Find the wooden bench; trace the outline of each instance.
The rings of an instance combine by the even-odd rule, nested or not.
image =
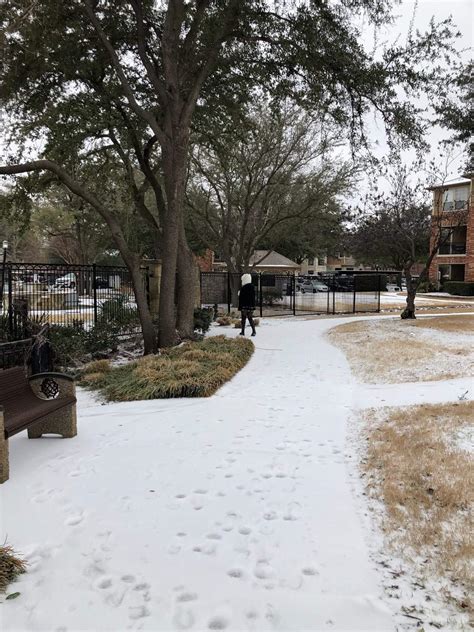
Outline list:
[[[58,373],[40,373],[30,377],[26,376],[23,367],[18,367],[0,371],[0,484],[9,479],[8,438],[26,429],[30,438],[39,438],[44,434],[52,433],[61,435],[68,439],[77,435],[75,384],[71,377]]]

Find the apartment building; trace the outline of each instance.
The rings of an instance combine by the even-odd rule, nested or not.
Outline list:
[[[446,281],[459,281],[474,282],[474,192],[473,187],[474,173],[463,174],[461,179],[451,183],[430,187],[433,194],[433,235],[437,229],[440,219],[446,232],[447,238],[440,247],[430,267],[429,276],[432,282],[441,284]]]

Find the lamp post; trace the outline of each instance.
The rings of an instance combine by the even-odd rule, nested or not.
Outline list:
[[[3,251],[2,272],[1,279],[0,294],[0,298],[1,314],[3,314],[3,298],[5,278],[5,274],[6,262],[8,246],[8,241],[4,239],[3,244]]]

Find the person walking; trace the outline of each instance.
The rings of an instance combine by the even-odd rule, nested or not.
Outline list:
[[[255,289],[252,282],[252,278],[250,274],[242,274],[241,281],[242,286],[239,295],[239,304],[238,308],[241,313],[241,330],[240,335],[245,335],[245,329],[247,318],[252,329],[252,336],[256,336],[255,325],[253,319],[253,312],[255,308]]]

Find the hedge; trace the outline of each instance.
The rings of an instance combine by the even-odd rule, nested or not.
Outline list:
[[[474,296],[474,282],[447,281],[443,285],[443,289],[450,294],[454,295],[467,296]]]

